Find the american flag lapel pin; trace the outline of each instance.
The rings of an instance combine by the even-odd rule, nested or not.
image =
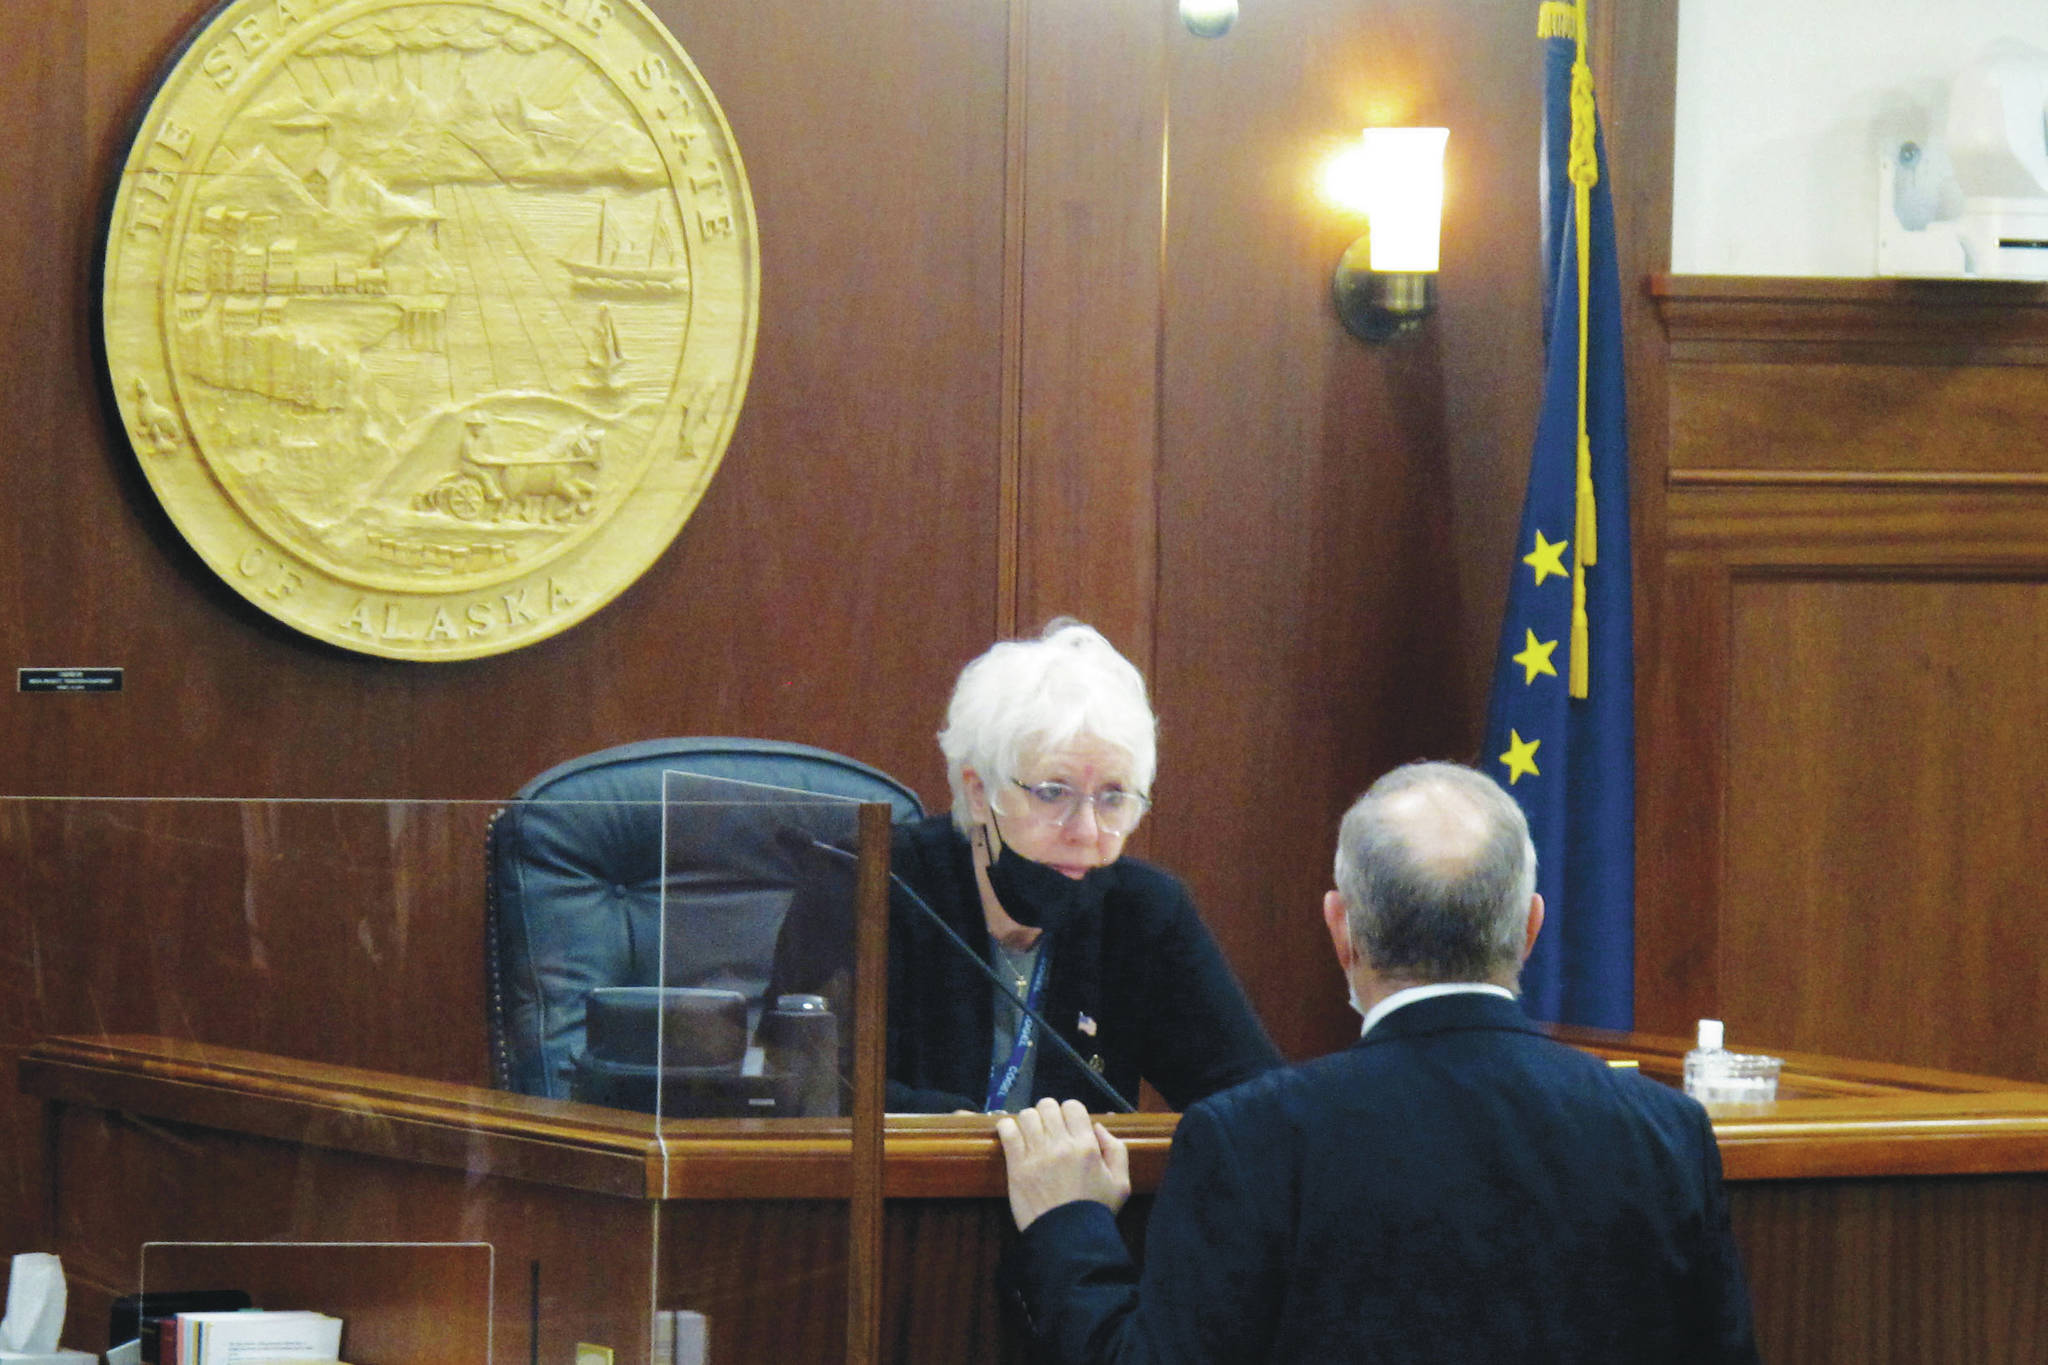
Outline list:
[[[1082,1012],[1078,1017],[1076,1026],[1078,1031],[1085,1036],[1094,1037],[1097,1033],[1097,1024],[1089,1014]]]

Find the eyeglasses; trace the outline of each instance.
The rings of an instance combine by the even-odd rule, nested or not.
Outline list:
[[[1096,825],[1101,831],[1118,836],[1130,834],[1152,805],[1147,796],[1112,787],[1089,795],[1062,782],[1028,784],[1012,778],[1013,785],[1027,795],[1031,816],[1044,822],[1063,827],[1076,817],[1084,805],[1092,805]]]

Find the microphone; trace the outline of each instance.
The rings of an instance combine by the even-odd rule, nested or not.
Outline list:
[[[892,886],[902,891],[912,905],[955,946],[994,987],[1003,998],[1015,1005],[1019,1012],[1037,1023],[1042,1038],[1056,1045],[1077,1067],[1079,1071],[1112,1107],[1112,1113],[1134,1113],[1137,1109],[1087,1063],[1073,1046],[1041,1015],[1035,1010],[902,878],[891,870],[889,877]],[[850,851],[806,835],[811,846],[851,863],[858,861],[856,855]]]

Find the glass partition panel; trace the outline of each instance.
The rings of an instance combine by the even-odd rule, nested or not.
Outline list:
[[[497,802],[10,798],[0,802],[0,886],[23,907],[35,1007],[29,1034],[150,1036],[457,1083],[487,1083],[483,914],[486,901],[484,848]]]
[[[591,994],[590,1065],[616,1046],[607,1020],[641,1019],[634,1030],[654,1043],[651,1107],[675,1116],[836,1117],[850,1113],[852,1036],[855,1007],[853,928],[860,805],[847,798],[682,772],[664,773],[663,868],[657,992]],[[648,1012],[658,1008],[663,1027],[653,1030]]]
[[[700,1340],[720,1359],[838,1360],[844,1347],[846,1185],[830,1175],[849,1147],[842,1064],[853,1016],[850,953],[811,990],[778,990],[774,957],[787,907],[801,892],[849,925],[858,805],[799,793],[712,790],[697,779],[666,800],[595,802],[0,798],[0,894],[16,898],[22,939],[6,946],[14,991],[4,1040],[22,1060],[0,1127],[0,1162],[42,1191],[71,1292],[65,1345],[104,1350],[124,1299],[133,1331],[143,1293],[240,1289],[259,1307],[341,1316],[351,1365],[450,1360],[495,1365],[685,1365]],[[746,913],[732,908],[745,877],[717,863],[759,826],[770,871]],[[592,1088],[592,1050],[649,1068],[650,1092]],[[652,989],[652,1009],[621,998],[594,1021],[560,1004],[614,989]],[[670,992],[734,992],[714,1007]]]

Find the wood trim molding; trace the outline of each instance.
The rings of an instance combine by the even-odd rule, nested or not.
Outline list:
[[[857,995],[850,1160],[852,1189],[848,1235],[847,1354],[848,1365],[874,1365],[882,1359],[881,1330],[883,1288],[887,975],[889,915],[888,858],[891,813],[887,804],[864,802],[859,809],[860,855],[857,866],[855,957]],[[683,1173],[665,1159],[670,1180]]]
[[[1019,571],[1022,524],[1021,488],[1024,369],[1023,350],[1025,287],[1024,269],[1025,211],[1024,203],[1030,0],[1008,0],[1003,227],[1000,411],[999,415],[996,595],[993,639],[1011,638],[1019,633]]]
[[[1783,1094],[1796,1090],[1802,1098],[1851,1094],[1908,1096],[2014,1094],[2032,1096],[2048,1104],[2048,1084],[1892,1063],[1841,1058],[1816,1053],[1773,1049],[1785,1062]],[[1694,1045],[1689,1038],[1662,1034],[1611,1031],[1579,1026],[1552,1026],[1547,1031],[1557,1039],[1608,1061],[1634,1061],[1645,1073],[1675,1085],[1682,1074],[1684,1054]],[[1757,1044],[1741,1039],[1736,1050],[1754,1050]]]
[[[136,1116],[645,1200],[846,1199],[853,1190],[852,1128],[845,1120],[672,1120],[658,1124],[649,1116],[163,1039],[130,1037],[43,1039],[23,1058],[21,1087],[47,1100],[123,1112]],[[2048,1171],[2048,1086],[1788,1052],[1778,1104],[1713,1108],[1728,1175],[1737,1180]],[[886,1122],[883,1196],[893,1199],[1000,1199],[1005,1192],[1001,1154],[988,1120],[978,1116],[892,1117]],[[1630,1060],[1659,1080],[1677,1076],[1685,1043],[1674,1038],[1561,1028],[1557,1036],[1600,1057]],[[1133,1181],[1140,1193],[1157,1189],[1177,1118],[1135,1113],[1106,1121],[1131,1144]]]
[[[154,1037],[44,1038],[23,1055],[18,1073],[21,1090],[47,1100],[369,1155],[399,1150],[418,1163],[467,1169],[480,1162],[498,1174],[597,1193],[634,1198],[659,1198],[662,1174],[654,1122],[647,1116],[466,1086]]]
[[[1878,345],[1915,353],[1915,363],[1929,363],[1928,353],[1944,352],[1948,363],[2048,364],[2048,283],[2020,281],[1652,275],[1645,285],[1671,344],[1673,360],[1691,358],[1704,343],[1757,343],[1777,348],[1838,344]]]
[[[2048,1171],[2048,1086],[1891,1064],[1848,1061],[1802,1052],[1785,1052],[1779,1102],[1768,1105],[1709,1105],[1727,1179],[1733,1181]],[[1555,1031],[1560,1038],[1608,1060],[1634,1060],[1645,1073],[1671,1084],[1681,1075],[1687,1040],[1563,1027]]]
[[[1151,666],[1158,552],[1158,399],[1161,196],[1166,68],[1164,16],[1155,6],[1087,0],[1022,0],[1012,6],[1008,150],[1013,159],[1018,247],[1005,255],[1021,289],[1014,361],[1016,399],[1014,584],[1006,608],[1018,633],[1034,632],[1055,615],[1076,615],[1099,627],[1142,670]]]
[[[1732,1180],[1803,1179],[1825,1177],[1988,1174],[2048,1171],[2048,1109],[2039,1095],[1995,1094],[1967,1098],[1929,1096],[1888,1098],[1879,1106],[1868,1100],[1841,1099],[1803,1102],[1798,1117],[1775,1122],[1761,1116],[1729,1117],[1716,1112],[1715,1126],[1726,1176]]]
[[[385,1157],[642,1200],[847,1199],[853,1192],[853,1126],[847,1119],[657,1121],[649,1115],[163,1038],[129,1036],[44,1038],[23,1056],[18,1077],[22,1090],[43,1100],[364,1155]],[[1003,1194],[1001,1159],[989,1121],[975,1116],[893,1116],[884,1123],[882,1193],[885,1198],[989,1197]],[[1133,1178],[1157,1183],[1175,1122],[1173,1115],[1135,1114],[1108,1120],[1132,1145]]]
[[[1667,480],[1673,488],[1720,488],[1724,487],[1860,489],[1895,488],[1964,491],[1991,489],[2048,489],[2048,472],[1884,470],[1852,469],[1797,470],[1791,469],[1688,468],[1671,470]]]
[[[1668,503],[1668,559],[1673,565],[1702,559],[1732,570],[1813,569],[1872,574],[2008,574],[2039,579],[2048,563],[2048,508],[2036,487],[2007,485],[1961,488],[1911,481],[1851,491],[1790,482],[1674,487]]]

